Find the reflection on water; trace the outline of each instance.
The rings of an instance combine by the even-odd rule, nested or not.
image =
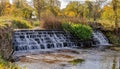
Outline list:
[[[73,54],[69,53],[69,55],[75,56],[77,58],[81,58],[85,59],[85,62],[81,63],[76,64],[78,65],[73,65],[69,63],[65,63],[61,64],[63,63],[58,63],[50,64],[42,62],[36,63],[29,63],[31,64],[27,63],[24,63],[18,62],[19,65],[23,67],[25,66],[29,68],[27,69],[34,69],[34,67],[36,67],[35,69],[120,69],[120,53],[118,52],[108,52],[110,51],[106,52],[98,51],[96,52],[92,50],[90,51],[83,51],[85,52],[81,51],[83,52],[80,51],[80,54]],[[64,54],[66,53],[61,53]]]
[[[85,63],[81,64],[79,64],[76,66],[69,68],[72,69],[120,69],[120,56],[115,56],[113,55],[109,56],[105,55],[106,56],[95,56],[93,55],[92,57],[90,56],[86,59]]]
[[[118,57],[114,56],[112,67],[111,69],[120,69],[120,57]]]

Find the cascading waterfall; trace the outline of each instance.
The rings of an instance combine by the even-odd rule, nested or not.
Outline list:
[[[70,33],[58,30],[16,30],[13,34],[13,47],[14,51],[13,55],[18,56],[20,56],[30,54],[36,54],[42,51],[52,51],[58,49],[66,49],[70,48],[68,49],[75,47],[82,47],[86,45],[89,46],[87,45],[91,45],[92,41],[81,41],[77,38],[75,37],[71,34]],[[109,42],[102,32],[98,31],[94,31],[93,34],[93,39],[95,42],[95,44],[96,46],[109,45]]]
[[[14,54],[18,54],[22,55],[20,54],[32,53],[36,53],[40,51],[48,51],[56,49],[63,49],[72,47],[76,47],[77,46],[76,43],[77,45],[76,41],[78,41],[69,33],[67,33],[63,31],[57,31],[53,30],[49,31],[45,30],[46,31],[42,30],[18,30],[14,32],[13,37]]]
[[[95,41],[95,45],[100,46],[105,46],[110,45],[108,40],[105,36],[101,31],[95,30],[93,33],[93,40]]]

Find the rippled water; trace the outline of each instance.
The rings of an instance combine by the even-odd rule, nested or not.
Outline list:
[[[67,62],[63,62],[51,63],[42,62],[42,61],[37,62],[37,60],[33,62],[17,62],[15,63],[19,65],[19,66],[24,68],[25,67],[28,69],[120,69],[120,52],[108,50],[104,51],[101,51],[93,49],[84,49],[86,50],[80,49],[73,49],[79,52],[79,54],[72,53],[68,52],[63,52],[60,54],[66,54],[72,56],[74,56],[76,58],[81,58],[85,60],[85,62],[76,64],[77,65],[73,65]]]

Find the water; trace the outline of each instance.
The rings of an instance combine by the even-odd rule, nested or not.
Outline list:
[[[19,65],[19,66],[24,68],[25,67],[28,69],[120,69],[120,52],[112,51],[108,50],[104,51],[99,51],[95,49],[87,50],[89,49],[82,50],[84,49],[74,49],[80,53],[78,54],[76,54],[68,52],[58,53],[59,54],[66,55],[66,54],[70,56],[72,56],[76,58],[81,58],[85,60],[85,62],[76,64],[77,65],[73,65],[69,63],[64,60],[63,62],[49,63],[44,62],[42,61],[38,61],[42,58],[38,58],[40,59],[33,61],[35,62],[17,62],[15,63]],[[36,55],[38,56],[46,58],[46,60],[48,60],[47,57],[51,59],[51,58],[55,56],[50,57],[47,55],[44,56],[40,55]],[[31,56],[36,58],[38,57],[35,56]],[[64,58],[59,59],[62,60],[66,58]],[[58,59],[57,56],[56,59]]]
[[[105,36],[101,31],[95,30],[93,33],[93,38],[95,42],[95,43],[97,46],[101,46],[110,45],[108,40]]]
[[[69,33],[62,31],[56,30],[58,31],[52,30],[53,31],[48,30],[50,31],[45,30],[47,31],[41,30],[17,30],[19,31],[15,31],[13,35],[13,40],[14,52],[15,50],[14,54],[17,54],[18,52],[18,55],[23,54],[30,53],[34,53],[34,54],[39,52],[40,51],[49,51],[57,49],[61,49],[70,48],[77,47],[77,39],[74,38],[76,37],[74,37]]]
[[[30,69],[120,69],[120,54],[119,52],[109,51],[101,51],[93,49],[92,50],[76,49],[72,47],[83,46],[84,46],[82,42],[79,42],[79,46],[78,43],[78,39],[77,39],[69,33],[67,33],[63,31],[57,31],[53,30],[53,31],[28,30],[17,30],[19,31],[15,31],[13,35],[13,42],[14,54],[12,55],[19,56],[26,55],[27,58],[23,60],[27,62],[22,62],[20,61],[15,63],[19,66],[23,68]],[[93,33],[93,37],[96,45],[98,46],[102,46],[109,45],[109,42],[105,36],[99,31],[94,31]],[[81,59],[81,58],[85,60],[85,62],[76,64],[77,65],[73,65],[69,63],[68,64],[68,60],[77,59]],[[67,51],[63,52],[59,52],[55,51],[57,49],[66,49],[73,50],[79,52],[79,54],[68,52]],[[57,55],[45,54],[40,54],[41,51],[54,51],[54,53],[52,54],[59,54],[56,56]],[[67,57],[71,56],[74,58],[69,58]],[[32,54],[37,54],[35,55],[30,55]],[[67,55],[66,57],[63,55]],[[53,61],[55,62],[57,63],[53,63]],[[52,64],[51,62],[52,60]],[[45,62],[46,61],[48,62]]]
[[[13,35],[13,44],[14,54],[12,55],[19,56],[30,54],[37,54],[42,51],[53,51],[57,49],[64,49],[76,47],[81,47],[85,46],[82,44],[88,45],[90,44],[86,44],[91,42],[88,42],[86,43],[82,42],[71,34],[70,33],[58,30],[16,30]],[[102,32],[98,31],[94,31],[93,34],[93,39],[95,43],[96,46],[100,46],[102,50],[102,47],[106,47],[104,46],[109,45],[109,42]]]

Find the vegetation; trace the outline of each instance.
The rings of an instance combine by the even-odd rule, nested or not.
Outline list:
[[[24,29],[28,28],[32,28],[33,27],[30,22],[21,18],[17,18],[13,17],[9,18],[11,17],[0,17],[0,21],[1,25],[7,25],[5,24],[11,25],[12,28],[17,29],[23,29],[24,27]]]
[[[84,40],[91,39],[92,35],[92,28],[90,26],[79,24],[67,23],[63,23],[63,29],[67,31],[68,31],[76,36],[82,40]]]
[[[13,17],[19,17],[29,21],[33,24],[31,25],[39,26],[38,22],[37,24],[36,25],[36,21],[39,21],[39,23],[41,23],[42,17],[47,16],[45,15],[50,16],[55,16],[55,18],[58,17],[65,20],[68,19],[72,20],[74,17],[74,22],[75,24],[75,20],[76,20],[83,23],[85,22],[86,23],[89,21],[93,22],[94,21],[98,21],[96,22],[100,21],[100,25],[101,23],[104,26],[109,25],[103,29],[106,30],[115,30],[113,29],[117,30],[118,33],[120,31],[118,30],[120,26],[119,22],[120,20],[120,13],[118,13],[120,10],[120,6],[119,8],[120,1],[118,0],[114,0],[107,2],[109,1],[103,0],[102,1],[100,0],[91,1],[87,0],[84,1],[86,2],[82,3],[78,1],[73,1],[69,2],[67,6],[66,7],[62,9],[60,8],[61,2],[58,0],[46,0],[48,1],[42,0],[33,0],[29,2],[26,0],[12,0],[13,3],[10,3],[9,0],[0,0],[0,16],[10,16],[10,18]],[[35,16],[35,20],[32,19],[33,16]],[[110,29],[108,28],[112,28],[111,29]],[[76,23],[78,23],[77,21]],[[111,26],[112,24],[112,27]]]
[[[62,25],[60,20],[56,18],[53,16],[46,16],[42,18],[41,27],[42,28],[50,30],[52,29],[56,30],[54,29],[61,30],[62,28],[62,26],[60,25]]]
[[[21,28],[19,29],[25,28],[23,29],[28,28],[32,28],[32,27],[30,23],[30,22],[27,21],[22,19],[12,19],[12,24],[13,28]]]
[[[12,50],[12,29],[10,25],[6,24],[0,24],[0,54],[3,58],[8,59],[11,54]]]
[[[106,35],[112,44],[117,45],[115,46],[120,46],[120,37],[119,37],[114,34],[109,32],[110,33],[106,33]]]
[[[81,63],[85,61],[84,59],[76,59],[68,62],[74,65],[79,64],[77,63]]]
[[[0,69],[20,69],[20,68],[12,63],[5,60],[0,56]]]
[[[11,43],[12,39],[12,31],[13,31],[11,26],[9,25],[11,24],[5,23],[0,23],[0,69],[21,69],[19,68],[15,65],[12,63],[7,61],[7,58],[8,60],[11,55],[12,51],[12,41]]]

